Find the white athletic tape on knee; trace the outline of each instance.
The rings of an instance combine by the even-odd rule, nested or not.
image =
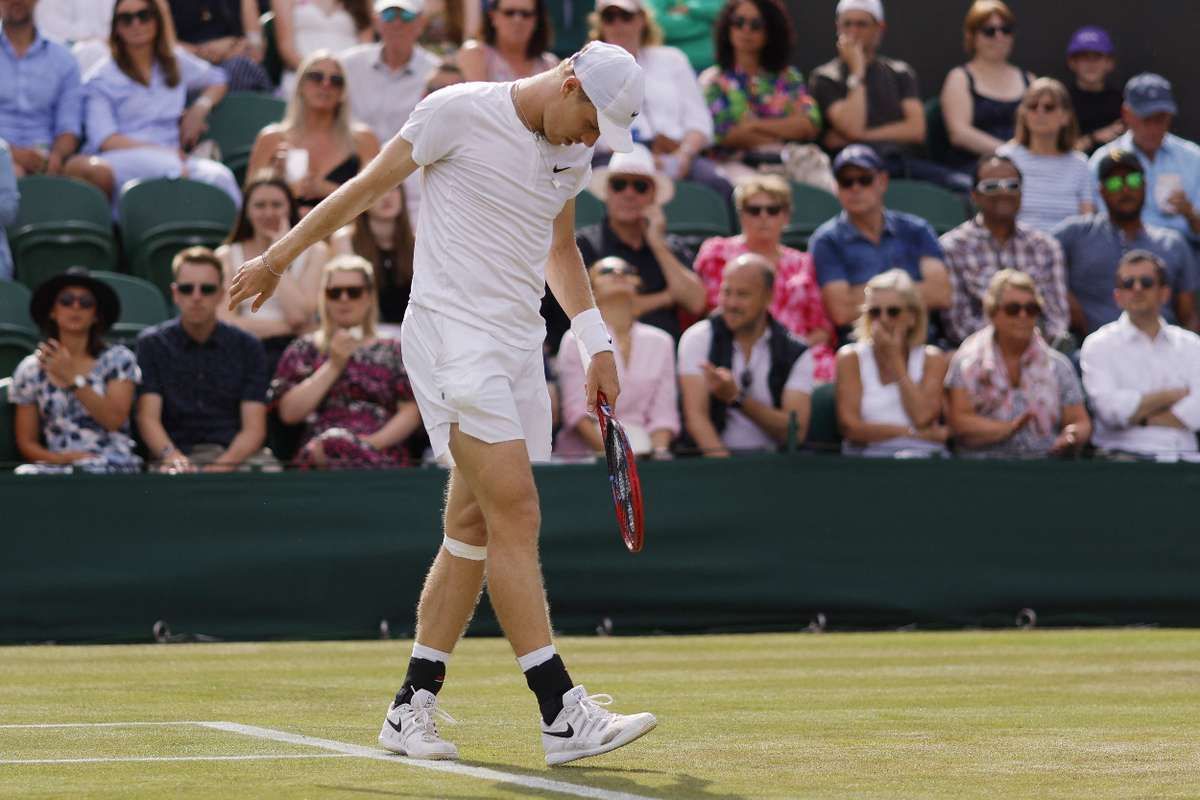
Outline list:
[[[486,560],[487,552],[486,546],[478,546],[472,545],[444,536],[443,546],[451,555],[469,560],[480,561]]]

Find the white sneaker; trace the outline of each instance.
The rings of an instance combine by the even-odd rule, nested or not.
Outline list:
[[[631,742],[652,730],[658,724],[655,715],[648,713],[623,715],[610,712],[601,707],[612,703],[612,696],[601,694],[589,696],[581,684],[563,695],[563,708],[551,726],[542,725],[542,738],[546,763],[552,766],[608,752]]]
[[[386,749],[395,753],[413,758],[437,760],[453,760],[458,758],[458,751],[454,744],[444,740],[438,734],[434,717],[439,716],[452,724],[456,721],[437,706],[437,696],[426,690],[417,690],[409,704],[397,705],[393,702],[389,707],[384,724],[379,735],[379,742]]]

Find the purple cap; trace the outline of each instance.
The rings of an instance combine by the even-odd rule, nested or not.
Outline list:
[[[1070,40],[1067,49],[1067,56],[1070,57],[1080,53],[1094,52],[1112,56],[1115,52],[1115,47],[1110,35],[1105,29],[1095,26],[1086,26],[1075,31]]]

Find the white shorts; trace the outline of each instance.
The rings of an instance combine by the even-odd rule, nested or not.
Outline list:
[[[524,439],[531,463],[550,461],[552,441],[552,417],[541,349],[527,350],[501,343],[486,332],[410,303],[403,319],[401,338],[404,364],[435,456],[442,464],[453,464],[449,449],[450,424],[458,424],[462,432],[489,444]]]

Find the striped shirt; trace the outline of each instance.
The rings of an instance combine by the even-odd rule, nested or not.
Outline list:
[[[1081,153],[1075,152],[1053,155],[1036,155],[1020,144],[1008,143],[997,150],[997,154],[1009,156],[1022,173],[1023,190],[1018,222],[1046,233],[1065,219],[1081,213],[1081,203],[1092,201],[1091,177],[1086,159]]]

